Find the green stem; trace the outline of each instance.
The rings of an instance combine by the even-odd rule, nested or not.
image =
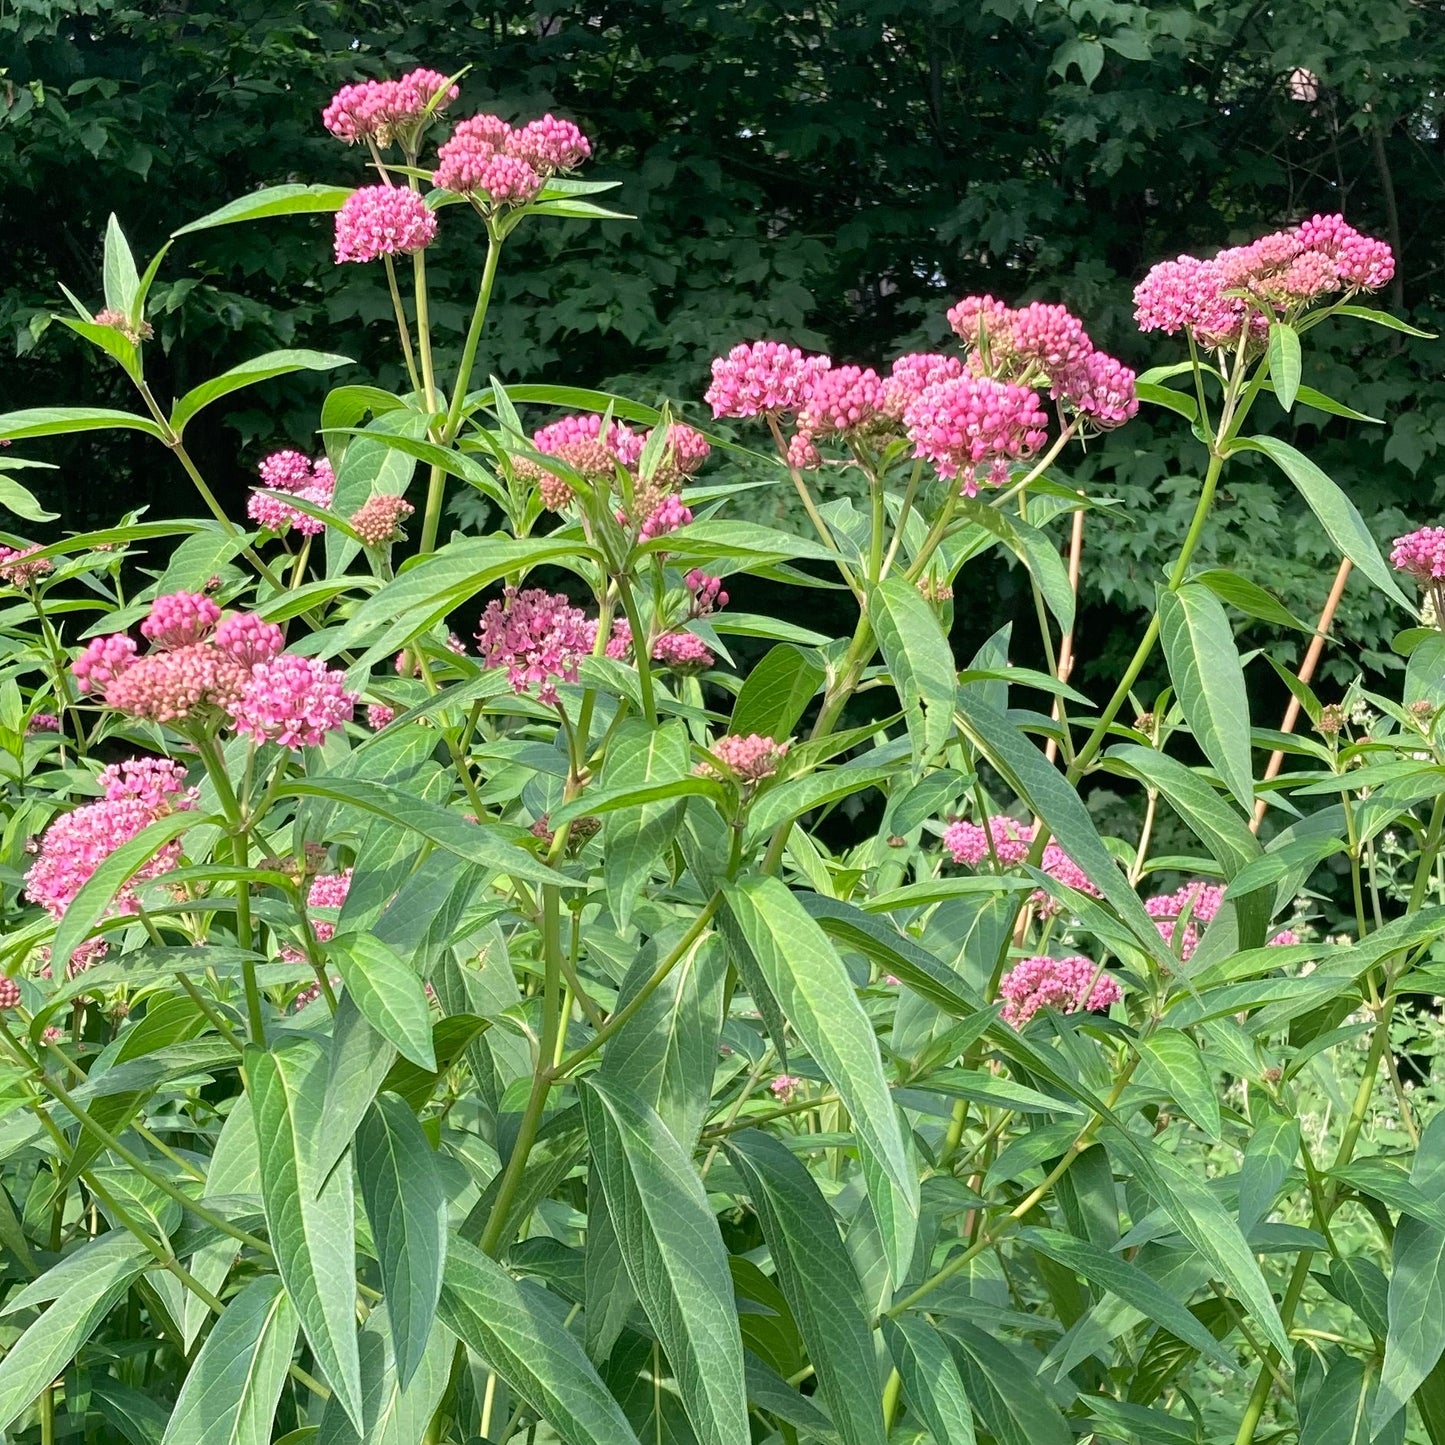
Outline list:
[[[386,254],[383,258],[408,377],[414,394],[421,396],[422,388],[416,369],[410,334],[410,326],[405,314],[392,257]]]
[[[619,573],[616,578],[619,595],[631,630],[633,655],[638,674],[639,688],[644,714],[649,724],[655,728],[658,722],[652,677],[649,641],[642,626],[641,615],[638,609],[625,573]]]
[[[462,411],[489,305],[498,265],[502,242],[489,226],[488,231],[488,248],[478,294],[466,336],[453,394],[442,436],[442,444],[448,445],[454,440],[460,427]]]

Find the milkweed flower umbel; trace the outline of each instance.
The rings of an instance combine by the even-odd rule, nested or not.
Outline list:
[[[0,581],[8,582],[17,588],[26,588],[42,576],[53,570],[53,562],[47,558],[39,558],[34,555],[42,550],[41,544],[33,544],[27,547],[18,549],[0,545]]]
[[[974,496],[982,482],[993,486],[1007,483],[1011,462],[1028,459],[1042,446],[1047,436],[1047,418],[1034,391],[987,377],[965,375],[930,385],[905,409],[904,420],[917,457],[932,461],[943,479],[959,478],[965,495]]]
[[[342,727],[352,716],[357,696],[345,689],[345,673],[327,668],[321,659],[282,653],[270,660],[253,666],[238,695],[228,705],[237,732],[294,749],[321,744],[326,734]]]
[[[1002,1017],[1016,1029],[1021,1028],[1042,1009],[1049,1008],[1063,1014],[1106,1010],[1123,995],[1117,982],[1086,957],[1076,955],[1066,958],[1038,956],[1025,959],[1003,976],[999,992],[1004,1001]]]
[[[1423,586],[1428,587],[1445,577],[1445,527],[1429,526],[1395,539],[1390,556],[1391,565],[1412,576]]]
[[[349,519],[350,525],[366,547],[379,548],[403,537],[402,524],[416,509],[400,495],[378,494],[368,500]]]
[[[291,529],[304,536],[318,535],[326,529],[323,521],[271,494],[288,494],[319,508],[329,508],[334,498],[335,477],[327,458],[311,459],[296,451],[288,449],[268,455],[257,468],[265,490],[253,490],[248,500],[247,515],[259,525],[278,534]]]
[[[831,360],[824,356],[808,356],[797,348],[773,341],[738,344],[724,357],[715,358],[712,363],[712,381],[704,395],[715,417],[743,418],[796,411],[804,400],[809,383],[821,372],[831,368]]]
[[[373,261],[383,256],[410,254],[425,249],[437,235],[437,218],[420,195],[406,187],[377,185],[361,188],[351,194],[336,215],[334,254],[337,263]]]
[[[322,112],[323,124],[331,134],[351,144],[371,139],[384,146],[400,131],[422,120],[428,113],[437,114],[459,95],[459,88],[438,72],[419,68],[398,79],[370,80],[342,86]]]
[[[995,856],[1003,866],[1012,866],[1023,862],[1028,855],[1035,835],[1034,827],[1006,815],[995,815],[982,825],[959,819],[947,826],[943,838],[944,846],[956,864],[976,867]]]
[[[539,588],[522,589],[506,587],[503,599],[490,602],[481,617],[477,637],[483,659],[488,666],[506,666],[513,691],[519,694],[535,689],[539,701],[554,706],[558,701],[556,681],[577,682],[581,660],[591,653],[598,625],[561,595],[550,594]]]
[[[770,737],[754,734],[742,736],[730,734],[720,738],[710,745],[711,755],[725,765],[733,776],[745,782],[755,783],[776,774],[791,745],[786,741],[779,743]],[[697,765],[694,771],[703,776],[719,777],[717,769],[708,760]]]

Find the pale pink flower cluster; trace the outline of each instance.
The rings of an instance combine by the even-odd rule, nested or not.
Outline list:
[[[598,625],[561,595],[550,594],[539,588],[520,589],[507,586],[503,599],[490,602],[481,617],[477,637],[482,656],[487,666],[506,666],[513,691],[520,694],[535,689],[539,701],[553,706],[558,702],[556,681],[577,682],[580,662],[591,653]]]
[[[653,643],[652,654],[653,660],[664,666],[680,671],[703,671],[713,666],[716,659],[699,637],[687,632],[674,632],[661,634]]]
[[[1006,815],[995,815],[982,825],[959,819],[949,825],[943,834],[943,843],[954,863],[975,868],[995,855],[1002,866],[1014,866],[1022,863],[1028,856],[1035,834],[1034,827]]]
[[[137,658],[104,687],[104,704],[120,712],[160,724],[191,721],[201,710],[228,709],[237,702],[244,684],[246,668],[208,641],[163,651],[153,651]]]
[[[1445,577],[1445,527],[1434,526],[1422,528],[1395,540],[1390,557],[1391,563],[1395,568],[1412,576],[1423,585],[1427,586]]]
[[[317,875],[309,886],[307,900],[307,918],[316,941],[323,944],[334,938],[337,926],[334,915],[346,902],[354,871],[348,868],[339,873]],[[281,957],[288,963],[301,963],[307,960],[306,952],[287,943],[281,947]],[[314,984],[300,993],[292,1006],[298,1010],[320,995],[319,984]],[[328,910],[328,915],[316,916],[317,909]],[[333,985],[340,980],[332,979]]]
[[[770,737],[754,734],[743,736],[729,734],[717,739],[709,749],[713,757],[726,766],[733,777],[753,784],[776,774],[790,747],[790,741],[779,743]],[[711,762],[705,761],[697,765],[694,771],[700,775],[715,777],[721,776]]]
[[[366,547],[379,548],[402,538],[402,522],[414,513],[415,507],[401,496],[383,493],[372,496],[349,518],[350,526]]]
[[[1005,1000],[1002,1016],[1013,1028],[1020,1029],[1042,1009],[1049,1008],[1064,1014],[1106,1010],[1123,996],[1118,982],[1085,957],[1076,955],[1066,958],[1038,956],[1025,959],[1005,974],[1000,983],[999,995]]]
[[[804,1081],[799,1077],[788,1074],[779,1074],[769,1082],[769,1090],[781,1104],[791,1104],[804,1087]]]
[[[26,733],[33,734],[56,732],[60,732],[60,721],[57,715],[37,712],[31,715],[26,724]]]
[[[41,839],[37,858],[25,875],[26,896],[58,920],[104,860],[162,816],[195,808],[196,791],[185,786],[184,770],[168,760],[139,759],[105,768],[98,779],[105,786],[105,797],[55,818]],[[115,895],[109,910],[115,914],[134,914],[139,908],[138,886],[176,868],[183,850],[179,838],[162,846]]]
[[[917,457],[931,461],[943,479],[960,479],[964,495],[976,495],[980,482],[996,486],[1008,483],[1011,462],[1028,459],[1042,446],[1047,436],[1047,417],[1040,406],[1038,394],[1021,385],[989,377],[967,374],[929,386],[906,407],[904,420]]]
[[[259,465],[258,470],[265,490],[253,490],[248,501],[248,516],[265,529],[278,534],[291,527],[303,535],[316,535],[324,531],[324,522],[288,504],[270,492],[289,494],[316,507],[329,508],[334,498],[335,478],[328,459],[322,458],[313,461],[295,450],[284,450],[267,456]]]
[[[528,203],[538,195],[548,177],[560,171],[571,171],[591,156],[591,144],[574,123],[547,115],[516,130],[498,116],[481,114],[462,120],[439,150],[434,185],[454,193],[485,198],[495,205]]]
[[[1337,214],[1317,215],[1289,230],[1268,234],[1245,246],[1226,248],[1208,261],[1186,255],[1154,266],[1135,290],[1136,319],[1141,331],[1189,332],[1199,344],[1212,349],[1238,345],[1246,324],[1252,337],[1261,340],[1271,319],[1289,315],[1331,294],[1381,290],[1394,277],[1394,253],[1385,242],[1363,235]]]
[[[395,710],[390,706],[383,704],[369,704],[366,710],[366,719],[368,727],[374,731],[379,731],[390,724],[395,718]]]
[[[7,582],[17,588],[27,588],[39,578],[53,570],[53,562],[47,558],[29,559],[42,550],[42,544],[33,544],[27,547],[18,549],[0,545],[0,581]]]
[[[1201,934],[1198,925],[1207,927],[1217,915],[1222,904],[1224,891],[1222,887],[1195,880],[1182,886],[1172,894],[1159,896],[1146,900],[1145,909],[1154,920],[1162,939],[1182,960],[1188,962],[1198,945]],[[1178,928],[1182,919],[1183,925],[1182,934]]]
[[[236,732],[293,749],[320,745],[327,733],[342,728],[352,718],[356,695],[345,689],[345,673],[327,668],[323,660],[283,652],[268,661],[254,664],[238,698],[229,706]]]
[[[715,417],[745,418],[760,415],[796,412],[803,402],[809,382],[820,372],[831,368],[830,359],[820,356],[807,356],[797,348],[773,341],[760,341],[749,344],[741,342],[725,356],[712,361],[712,381],[704,395]]]
[[[384,184],[359,188],[349,196],[335,216],[334,256],[337,263],[366,263],[384,256],[405,255],[424,250],[437,235],[437,217],[420,195],[407,187]]]
[[[571,414],[534,431],[532,440],[534,448],[543,455],[555,457],[588,481],[610,476],[621,460],[618,443],[620,423],[608,428],[603,418],[594,414]],[[567,481],[529,458],[514,459],[514,469],[520,477],[534,480],[548,510],[560,511],[572,501],[574,493]]]
[[[385,146],[400,131],[422,120],[429,110],[436,114],[457,98],[459,91],[444,74],[425,69],[417,69],[396,80],[370,80],[343,86],[324,109],[322,115],[325,128],[335,136],[351,144],[370,138]]]

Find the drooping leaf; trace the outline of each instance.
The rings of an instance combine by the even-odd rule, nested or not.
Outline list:
[[[870,620],[905,713],[916,766],[927,762],[941,751],[951,732],[957,682],[952,653],[935,612],[915,587],[900,577],[891,576],[871,589],[868,596]]]
[[[421,978],[392,948],[371,933],[349,933],[335,936],[326,946],[328,955],[335,961],[347,990],[371,1028],[405,1058],[423,1069],[432,1070],[436,1067],[431,1030],[431,1013]]]
[[[923,1317],[907,1312],[884,1321],[883,1332],[895,1367],[901,1377],[905,1399],[927,1425],[937,1445],[975,1445],[976,1437],[972,1411],[958,1366],[942,1337]]]
[[[788,642],[774,647],[749,671],[733,707],[728,731],[740,736],[758,734],[782,742],[787,740],[824,679],[824,670],[814,655]]]

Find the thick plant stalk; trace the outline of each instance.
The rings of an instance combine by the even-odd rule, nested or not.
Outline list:
[[[1315,633],[1298,674],[1299,681],[1307,687],[1310,683],[1321,656],[1328,632],[1352,569],[1352,562],[1346,557],[1341,563],[1317,624]],[[1297,722],[1300,710],[1300,701],[1292,695],[1280,729],[1285,734],[1291,734]],[[1269,759],[1262,780],[1267,783],[1277,776],[1282,766],[1285,752],[1281,749],[1275,749]],[[1250,827],[1251,832],[1257,833],[1267,810],[1267,799],[1261,796],[1256,804]]]

